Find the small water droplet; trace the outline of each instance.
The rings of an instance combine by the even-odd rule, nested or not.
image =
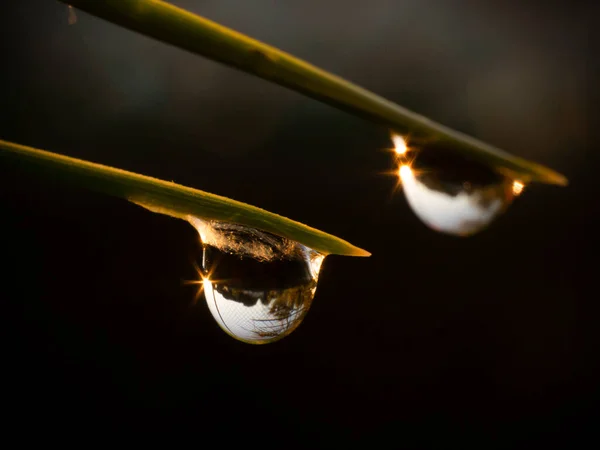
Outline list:
[[[515,196],[519,195],[525,186],[522,182],[510,179],[477,162],[465,159],[461,156],[442,148],[425,148],[411,152],[414,154],[398,157],[400,165],[398,172],[406,199],[414,213],[428,226],[436,231],[459,236],[468,236],[476,233],[485,228],[511,204]]]
[[[73,25],[77,23],[77,17],[74,8],[70,5],[68,5],[69,16],[68,17],[68,23],[69,25]]]
[[[203,245],[203,254],[201,267],[204,295],[210,311],[221,328],[231,336],[246,343],[261,344],[273,342],[287,336],[299,326],[309,309],[315,294],[320,269],[324,255],[291,240],[255,229],[230,223],[189,218],[190,223],[199,231]]]

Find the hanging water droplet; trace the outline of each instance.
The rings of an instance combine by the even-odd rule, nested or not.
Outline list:
[[[77,23],[77,17],[74,8],[70,5],[68,5],[68,14],[69,12],[68,19],[68,23],[69,25],[73,25]]]
[[[314,298],[319,273],[324,255],[291,240],[255,229],[230,223],[189,218],[190,223],[199,231],[203,245],[202,272],[202,286],[209,309],[220,327],[231,336],[246,343],[261,344],[273,342],[290,334],[303,320]]]
[[[467,236],[477,233],[486,227],[508,207],[516,196],[522,192],[524,186],[522,182],[510,179],[477,162],[466,159],[446,149],[428,147],[418,150],[411,155],[399,156],[400,166],[398,172],[406,199],[414,212],[425,224],[436,231],[459,236]]]

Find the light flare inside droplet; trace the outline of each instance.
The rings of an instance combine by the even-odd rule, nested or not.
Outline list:
[[[515,180],[514,182],[513,180],[512,191],[515,196],[516,196],[520,195],[524,189],[525,185],[521,182],[517,180]]]
[[[402,136],[395,134],[392,135],[392,139],[394,146],[394,150],[397,155],[403,155],[407,153],[408,149],[408,147],[406,141]]]
[[[412,170],[409,165],[402,165],[399,170],[399,175],[402,181],[404,182],[411,179],[413,175]]]

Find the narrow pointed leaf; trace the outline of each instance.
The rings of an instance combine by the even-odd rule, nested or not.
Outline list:
[[[98,192],[126,199],[153,211],[183,219],[189,216],[230,222],[256,228],[294,240],[324,254],[336,254],[348,256],[369,256],[370,253],[332,235],[257,207],[224,197],[155,178],[54,153],[18,144],[0,140],[0,161],[4,164],[12,163],[21,167],[41,170],[47,176]]]
[[[124,27],[231,66],[286,87],[402,133],[432,141],[437,141],[472,159],[477,160],[509,176],[525,182],[535,181],[566,186],[568,180],[562,175],[544,166],[520,158],[428,119],[352,83],[282,51],[161,0],[59,0],[75,7]]]

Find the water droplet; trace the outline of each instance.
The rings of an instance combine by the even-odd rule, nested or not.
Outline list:
[[[190,223],[199,231],[203,245],[203,255],[201,267],[204,295],[210,311],[221,328],[231,336],[246,343],[261,344],[273,342],[287,336],[299,326],[309,309],[315,294],[319,272],[324,255],[291,240],[255,229],[230,223],[189,218]]]
[[[411,154],[398,156],[400,166],[398,172],[406,199],[415,214],[428,226],[436,231],[459,236],[468,236],[483,230],[510,205],[515,197],[521,193],[524,187],[522,182],[508,178],[477,162],[471,161],[443,148],[425,148],[414,151],[411,147]]]
[[[76,22],[77,24],[77,17],[74,8],[70,5],[68,5],[68,13],[69,11],[68,20],[68,24],[70,25],[74,25]]]

